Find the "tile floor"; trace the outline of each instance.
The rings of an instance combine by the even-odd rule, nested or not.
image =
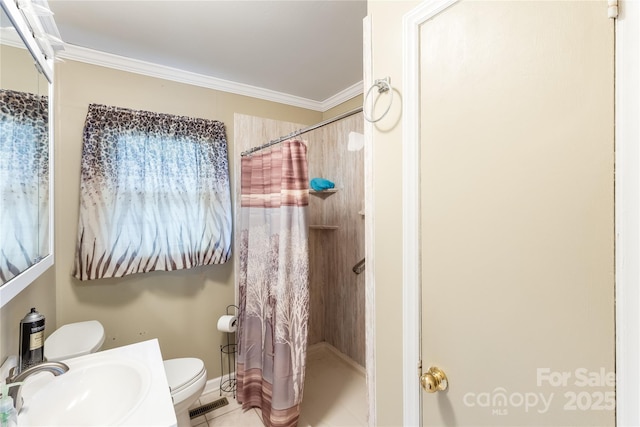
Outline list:
[[[366,387],[364,371],[356,368],[344,360],[326,346],[320,346],[312,349],[308,352],[303,401],[299,423],[299,427],[355,427],[366,426],[367,408]],[[224,394],[229,399],[229,405],[214,410],[191,420],[192,427],[212,427],[216,426],[235,427],[263,427],[258,409],[243,411],[233,396]],[[211,393],[202,395],[195,407],[214,401],[220,398],[219,390]]]

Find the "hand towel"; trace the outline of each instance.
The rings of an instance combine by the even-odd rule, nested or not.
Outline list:
[[[313,190],[318,191],[322,191],[328,189],[334,188],[335,184],[332,182],[326,179],[322,178],[313,178],[310,182],[310,186]]]

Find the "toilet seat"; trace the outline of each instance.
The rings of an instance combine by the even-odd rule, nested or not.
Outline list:
[[[174,409],[179,427],[186,427],[190,426],[189,409],[200,396],[205,388],[207,380],[207,373],[203,361],[196,358],[178,358],[163,361],[166,376],[174,406]]]
[[[178,394],[199,381],[202,376],[206,375],[206,371],[202,360],[195,358],[178,358],[163,361],[168,384],[172,395]]]
[[[46,360],[51,361],[59,361],[96,352],[100,349],[105,339],[104,329],[101,323],[95,320],[79,322],[64,325],[55,331],[45,340],[44,353]]]

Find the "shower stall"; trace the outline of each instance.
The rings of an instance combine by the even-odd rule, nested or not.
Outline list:
[[[309,179],[322,178],[332,181],[335,185],[333,189],[321,191],[310,190],[308,211],[309,237],[309,294],[308,355],[309,363],[318,357],[317,353],[331,353],[359,371],[364,379],[366,354],[365,347],[365,267],[364,156],[363,142],[364,120],[362,112],[351,112],[338,120],[318,126],[297,137],[307,142],[308,173]],[[239,208],[239,167],[241,155],[251,149],[309,127],[303,125],[238,114],[234,115],[234,162],[236,181],[236,214]],[[308,384],[313,379],[308,376],[305,385],[305,397]],[[366,397],[363,391],[362,402],[366,407]]]
[[[309,346],[326,343],[361,366],[365,366],[365,281],[363,272],[364,246],[364,151],[358,142],[363,132],[363,115],[359,113],[307,133],[305,137],[308,141],[309,179],[320,177],[335,182],[335,189],[316,192],[310,189],[309,212],[310,311],[309,334]]]

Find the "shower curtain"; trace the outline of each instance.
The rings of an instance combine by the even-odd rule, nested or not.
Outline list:
[[[241,163],[241,206],[239,216],[240,247],[239,251],[239,311],[237,381],[238,400],[244,409],[260,407],[265,426],[297,426],[303,391],[306,355],[309,309],[308,266],[308,232],[307,209],[309,196],[306,145],[300,140],[289,140],[268,152],[243,157]]]

